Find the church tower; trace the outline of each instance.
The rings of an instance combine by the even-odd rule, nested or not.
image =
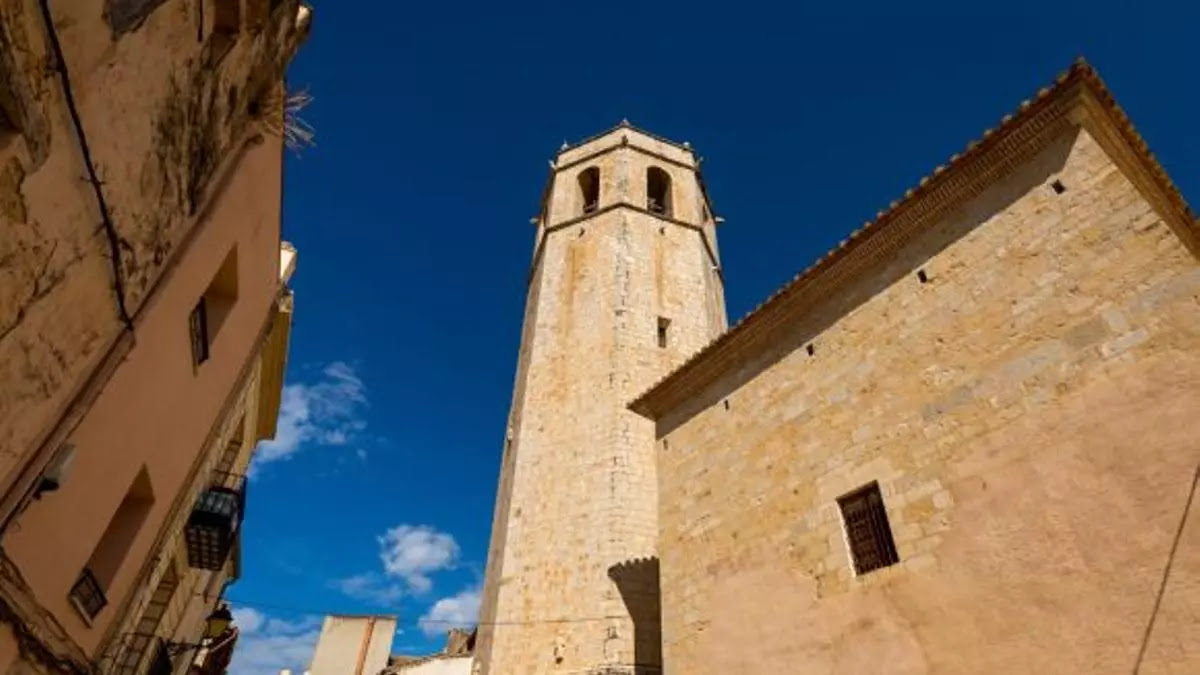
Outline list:
[[[629,402],[727,328],[713,217],[693,150],[623,124],[613,130],[560,150],[552,164],[539,215],[513,399],[506,436],[485,581],[474,672],[484,675],[591,674],[651,674],[661,672],[657,550],[657,496],[654,424],[626,409]]]

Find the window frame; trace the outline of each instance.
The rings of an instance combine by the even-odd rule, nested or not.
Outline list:
[[[900,560],[885,502],[878,481],[872,481],[837,498],[843,533],[852,570],[856,576],[862,576],[898,564]]]

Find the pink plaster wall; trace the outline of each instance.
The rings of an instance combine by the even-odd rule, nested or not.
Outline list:
[[[280,232],[279,223],[281,148],[279,140],[269,136],[264,143],[250,147],[177,267],[165,276],[161,292],[152,298],[137,332],[136,346],[71,437],[78,451],[69,479],[61,489],[32,504],[4,543],[7,551],[21,569],[38,600],[51,611],[85,649],[91,651],[138,570],[186,476],[255,344],[277,291]],[[68,592],[141,466],[147,467],[156,502],[107,593],[109,604],[89,627],[68,600]],[[187,317],[233,245],[238,246],[238,300],[212,344],[210,359],[197,368],[192,365]]]

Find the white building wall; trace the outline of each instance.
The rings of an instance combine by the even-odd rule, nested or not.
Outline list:
[[[387,666],[397,620],[393,617],[366,617],[326,616],[310,668],[310,675],[376,675]],[[366,645],[362,667],[358,668],[359,657]]]

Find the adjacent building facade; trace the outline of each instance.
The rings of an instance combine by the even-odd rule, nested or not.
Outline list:
[[[379,675],[388,664],[392,644],[397,626],[396,617],[380,615],[330,615],[325,617],[308,673],[312,675]]]
[[[657,423],[663,664],[674,673],[1180,673],[1200,671],[1200,504],[1193,499],[1200,470],[1200,271],[1197,221],[1092,69],[1082,62],[934,174],[631,405]]]
[[[1194,499],[1200,468],[1195,418],[1200,400],[1200,226],[1090,65],[1081,62],[727,331],[713,217],[692,150],[624,125],[558,154],[542,200],[512,408],[504,450],[473,672],[499,675],[538,673],[831,673],[1194,672],[1200,664],[1200,502]]]
[[[308,31],[310,12],[294,0],[229,0],[79,3],[20,0],[0,7],[0,551],[0,673],[116,673],[127,675],[212,672],[214,660],[226,659],[237,630],[222,630],[218,640],[199,648],[226,582],[237,577],[247,465],[256,441],[273,436],[290,328],[295,251],[281,240],[284,70]]]

